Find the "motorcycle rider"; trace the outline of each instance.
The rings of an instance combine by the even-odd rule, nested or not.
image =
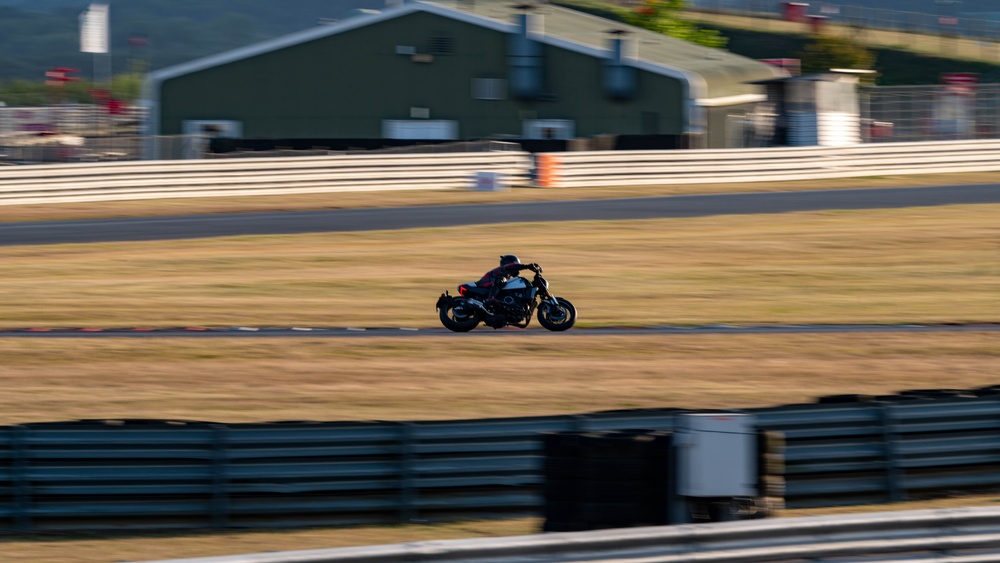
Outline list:
[[[489,305],[495,303],[497,294],[502,287],[504,283],[519,272],[526,269],[536,272],[538,271],[538,263],[522,264],[516,255],[508,254],[500,256],[499,266],[486,273],[480,280],[475,283],[477,287],[489,288],[489,293],[486,302]]]

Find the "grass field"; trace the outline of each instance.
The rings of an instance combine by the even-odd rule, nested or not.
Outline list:
[[[578,305],[581,326],[740,323],[902,323],[991,322],[1000,317],[1000,263],[997,259],[1000,205],[978,205],[863,211],[839,211],[632,221],[502,225],[377,232],[243,237],[162,242],[0,247],[5,274],[0,280],[0,294],[11,296],[0,310],[0,327],[235,326],[440,326],[433,306],[438,294],[493,268],[498,254],[512,252],[543,265],[554,291]]]
[[[906,389],[951,387],[970,388],[1000,383],[1000,350],[997,332],[930,333],[618,336],[486,334],[445,337],[338,339],[113,338],[96,340],[62,339],[3,339],[5,392],[0,397],[0,424],[79,419],[140,417],[227,422],[291,420],[425,420],[566,414],[629,408],[745,408],[811,401],[819,395],[849,392],[883,395]]]
[[[556,292],[576,302],[584,324],[840,323],[993,322],[1000,318],[1000,206],[984,205],[621,222],[585,222],[379,232],[231,238],[151,243],[2,247],[0,327],[31,326],[351,325],[438,326],[433,306],[436,295],[491,268],[497,254],[513,251],[543,264]],[[540,415],[641,407],[738,408],[806,401],[820,395],[846,392],[880,394],[923,387],[974,387],[999,383],[1000,353],[995,332],[938,333],[628,336],[594,337],[579,333],[533,335],[485,330],[467,335],[389,339],[162,339],[116,338],[93,340],[0,338],[5,393],[0,394],[0,424],[85,418],[149,417],[243,422],[269,420],[431,419]],[[131,561],[536,532],[538,519],[431,526],[113,536],[74,534],[0,538],[0,560],[33,563]],[[357,206],[655,195],[650,190],[516,190],[499,194],[446,193],[290,199],[198,200],[57,207],[15,206],[0,208],[4,220]],[[897,506],[893,508],[997,503],[995,496]],[[904,185],[911,182],[890,178],[852,182],[843,186]],[[743,185],[753,192],[788,187]],[[950,183],[937,177],[923,177],[928,185]],[[831,186],[799,182],[799,189]]]

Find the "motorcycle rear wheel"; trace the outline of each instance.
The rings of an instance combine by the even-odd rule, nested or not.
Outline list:
[[[444,327],[454,332],[466,332],[470,331],[478,326],[479,320],[474,312],[462,306],[456,307],[449,305],[445,305],[439,311],[439,317]]]
[[[567,330],[573,326],[577,318],[577,312],[574,306],[568,300],[561,298],[555,298],[559,306],[557,307],[547,302],[542,302],[539,306],[537,313],[537,317],[540,324],[545,328],[551,331],[563,331]]]

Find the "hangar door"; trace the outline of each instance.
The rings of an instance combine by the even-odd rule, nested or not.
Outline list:
[[[456,121],[450,120],[383,120],[383,137],[391,139],[436,140],[458,140],[458,125]]]

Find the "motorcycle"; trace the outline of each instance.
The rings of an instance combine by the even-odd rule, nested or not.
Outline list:
[[[495,329],[511,326],[526,329],[537,309],[538,322],[549,331],[566,331],[574,325],[577,317],[576,308],[567,300],[549,293],[549,283],[542,275],[542,270],[539,266],[534,272],[534,277],[531,281],[521,276],[513,277],[504,283],[493,302],[486,302],[490,288],[479,287],[474,283],[460,284],[457,289],[459,296],[451,296],[447,290],[441,294],[436,305],[442,324],[452,332],[467,332],[477,327],[481,322]]]

